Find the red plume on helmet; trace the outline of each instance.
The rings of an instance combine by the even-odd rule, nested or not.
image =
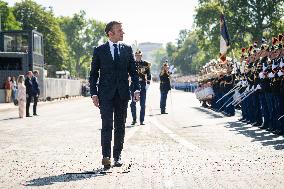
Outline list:
[[[280,35],[279,33],[278,38],[279,43],[281,43],[283,39],[283,35],[281,33]]]
[[[246,51],[246,48],[242,48],[242,53],[243,55]]]
[[[278,39],[279,38],[273,37],[272,42],[273,47],[275,45],[277,45]]]

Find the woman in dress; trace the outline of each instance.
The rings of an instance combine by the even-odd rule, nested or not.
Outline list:
[[[18,99],[19,113],[19,117],[23,119],[26,114],[26,88],[24,84],[24,75],[20,75],[18,78],[17,82],[18,84]]]

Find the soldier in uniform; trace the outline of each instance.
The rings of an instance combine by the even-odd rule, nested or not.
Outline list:
[[[170,81],[170,75],[168,62],[166,61],[163,65],[162,70],[161,68],[160,79],[160,89],[161,95],[160,104],[161,114],[167,114],[166,109],[166,104],[168,91],[171,90]]]
[[[150,83],[151,79],[151,75],[150,68],[151,64],[150,63],[143,60],[142,59],[142,54],[141,50],[137,49],[137,50],[135,53],[135,62],[139,77],[139,82],[141,87],[140,96],[140,125],[144,125],[145,110],[146,106],[145,107],[146,99],[146,92],[147,88]],[[132,100],[130,105],[131,109],[132,115],[133,120],[131,125],[135,125],[137,123],[136,108],[136,102],[133,100]],[[134,92],[132,82],[130,86],[132,99],[134,99],[133,98]]]

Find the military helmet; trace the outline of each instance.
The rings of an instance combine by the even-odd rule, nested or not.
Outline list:
[[[135,55],[137,55],[140,56],[138,55],[142,56],[142,51],[139,49],[137,49],[135,53]]]

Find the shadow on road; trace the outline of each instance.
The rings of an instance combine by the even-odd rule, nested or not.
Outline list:
[[[11,118],[0,119],[0,121],[5,121],[12,120],[21,119],[18,117],[9,117]]]
[[[101,168],[92,171],[88,171],[80,173],[67,173],[59,175],[46,177],[34,179],[29,181],[28,180],[26,185],[25,183],[25,186],[42,186],[51,185],[56,183],[65,182],[76,181],[80,180],[87,179],[99,176],[103,176],[107,174],[108,172]]]
[[[218,114],[219,113],[214,113],[212,110],[203,108],[201,107],[194,107],[192,108],[207,114],[215,118],[222,118],[225,117]]]
[[[244,135],[248,137],[253,138],[252,142],[259,142],[264,146],[272,146],[277,150],[283,150],[284,148],[284,139],[278,135],[272,133],[266,130],[260,129],[251,125],[245,123],[239,122],[228,122],[226,126],[228,128],[232,128],[234,132],[235,131],[236,131],[240,134]],[[195,109],[202,112],[207,114],[215,118],[223,118],[223,116],[219,115],[211,110],[209,109],[204,108],[200,107],[192,107]]]
[[[239,122],[228,122],[228,125],[226,125],[227,128],[231,128],[238,132],[240,134],[244,135],[248,137],[253,138],[252,142],[256,142],[258,141],[264,146],[273,146],[275,150],[280,150],[284,149],[284,139],[278,135],[276,135],[268,131],[260,129],[256,129],[256,127],[249,125],[245,123]]]

